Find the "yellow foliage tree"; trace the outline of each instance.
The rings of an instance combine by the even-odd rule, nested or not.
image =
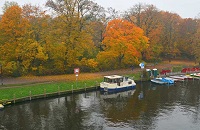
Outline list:
[[[0,42],[1,40],[0,47],[0,55],[2,55],[2,57],[0,57],[0,61],[4,61],[4,66],[5,70],[4,70],[8,75],[13,74],[8,71],[12,70],[14,76],[18,76],[21,75],[26,74],[33,70],[37,70],[39,65],[40,66],[41,66],[43,62],[47,61],[48,57],[43,47],[35,37],[29,34],[32,33],[31,26],[31,19],[23,14],[25,13],[23,9],[16,5],[13,5],[6,9],[1,21],[0,22],[0,31],[2,32],[0,35]]]

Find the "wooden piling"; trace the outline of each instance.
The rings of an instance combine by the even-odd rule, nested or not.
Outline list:
[[[44,97],[46,97],[46,89],[44,89]]]
[[[96,80],[96,86],[95,84],[96,87],[96,91],[98,87],[98,82]]]
[[[29,92],[29,98],[30,102],[32,98],[32,94],[30,90]]]
[[[16,101],[16,95],[15,94],[13,95],[14,101],[14,105]]]
[[[58,85],[58,95],[60,95],[60,87]]]

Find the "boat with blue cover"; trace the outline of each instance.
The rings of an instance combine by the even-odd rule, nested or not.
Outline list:
[[[152,79],[151,82],[159,84],[174,84],[174,80],[170,78],[154,78],[156,79]]]
[[[100,91],[105,92],[110,92],[108,93],[117,92],[124,91],[128,90],[135,89],[136,85],[136,84],[134,80],[130,78],[125,76],[115,75],[112,75],[108,76],[104,76],[104,81],[100,83]]]

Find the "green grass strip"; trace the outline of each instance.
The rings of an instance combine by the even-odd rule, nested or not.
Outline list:
[[[34,84],[29,84],[19,85],[22,87],[14,87],[16,86],[20,86],[16,84],[17,85],[8,88],[0,89],[0,103],[4,101],[10,100],[27,97],[32,96],[42,95],[50,93],[54,93],[64,91],[69,91],[73,89],[74,90],[78,89],[82,89],[90,87],[99,86],[100,82],[104,81],[103,80],[103,76],[102,78],[96,78],[98,79],[79,81],[79,80],[71,82],[54,82],[50,83]],[[138,73],[129,75],[126,76],[133,77],[134,80],[139,80],[140,78],[141,73]]]
[[[79,89],[87,87],[98,86],[99,84],[103,79],[102,78],[100,79],[91,80],[68,82],[59,82],[44,84],[42,84],[28,85],[20,87],[16,87],[10,88],[0,89],[0,101],[3,100],[11,100],[15,98],[21,98],[31,96],[29,95],[33,96],[50,93],[55,93],[55,92],[71,90]]]

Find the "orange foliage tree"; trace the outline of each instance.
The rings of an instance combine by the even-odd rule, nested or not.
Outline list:
[[[108,69],[115,68],[119,68],[128,66],[136,64],[138,64],[141,59],[141,52],[143,52],[148,46],[148,39],[144,34],[142,29],[127,21],[128,20],[118,19],[114,19],[108,23],[104,37],[103,43],[102,43],[104,47],[104,51],[100,52],[97,56],[97,58],[99,62],[100,68],[104,68]]]

